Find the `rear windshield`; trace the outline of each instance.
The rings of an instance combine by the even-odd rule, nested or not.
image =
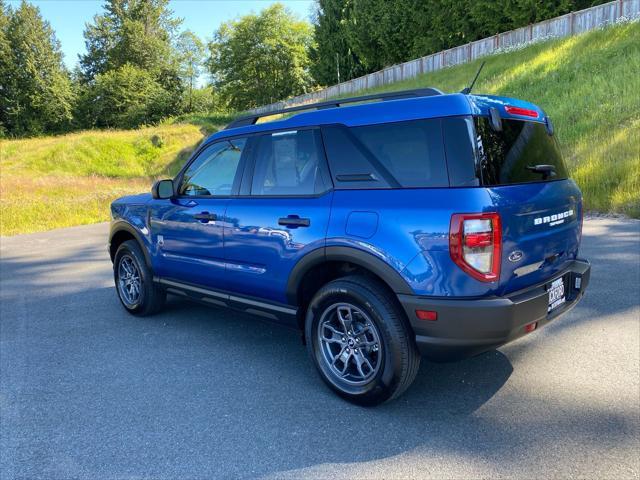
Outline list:
[[[544,124],[536,122],[502,119],[502,131],[498,132],[492,129],[487,117],[475,117],[480,174],[483,185],[490,186],[566,179],[568,175],[555,136],[549,135]]]

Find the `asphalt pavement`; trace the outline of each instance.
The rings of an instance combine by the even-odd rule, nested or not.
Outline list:
[[[295,332],[243,314],[197,305],[173,297],[164,313],[144,319],[128,316],[117,301],[106,245],[107,225],[103,224],[0,239],[0,478],[88,479],[143,478],[174,479],[251,478],[640,478],[640,221],[595,218],[585,222],[582,255],[592,261],[591,286],[580,305],[545,328],[494,352],[453,364],[423,363],[413,386],[398,400],[372,409],[354,406],[333,395],[318,378]]]

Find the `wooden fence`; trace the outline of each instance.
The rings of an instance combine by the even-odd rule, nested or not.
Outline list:
[[[617,0],[575,12],[476,41],[400,64],[391,66],[379,71],[316,91],[250,110],[250,113],[264,113],[298,105],[323,101],[337,96],[354,93],[366,89],[390,84],[415,77],[421,74],[435,71],[447,67],[468,62],[498,51],[553,37],[565,37],[581,33],[614,23],[622,18],[635,18],[640,16],[640,0]]]

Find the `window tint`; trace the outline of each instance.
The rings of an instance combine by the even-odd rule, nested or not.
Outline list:
[[[260,137],[256,153],[256,158],[251,191],[251,195],[307,195],[321,192],[325,190],[320,170],[321,154],[318,130],[282,131]]]
[[[188,196],[223,196],[230,195],[237,168],[246,142],[246,138],[221,141],[216,143],[205,149],[187,169],[184,175],[180,189],[180,194]]]
[[[473,145],[474,133],[472,116],[467,117],[453,117],[443,118],[442,122],[443,128],[443,134],[450,184],[452,186],[480,186],[476,164],[476,158]]]
[[[497,132],[491,128],[488,117],[475,117],[477,140],[483,184],[487,186],[566,179],[568,175],[555,136],[550,136],[544,124],[536,122],[502,119],[503,131]],[[545,166],[552,166],[555,174],[550,174]],[[539,171],[535,171],[535,166],[543,166]]]
[[[441,119],[420,120],[349,128],[343,127],[332,127],[325,129],[325,143],[332,173],[335,179],[337,188],[441,187],[449,186],[442,139]]]

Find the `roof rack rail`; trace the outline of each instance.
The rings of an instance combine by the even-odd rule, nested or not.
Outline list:
[[[281,114],[314,109],[318,110],[322,109],[339,107],[345,104],[377,100],[392,100],[406,98],[442,95],[445,94],[437,88],[429,87],[430,88],[417,89],[383,93],[367,95],[358,97],[342,98],[316,103],[290,107],[278,110],[244,116],[237,119],[230,123],[225,129],[235,128],[244,126],[253,125],[261,118]]]

